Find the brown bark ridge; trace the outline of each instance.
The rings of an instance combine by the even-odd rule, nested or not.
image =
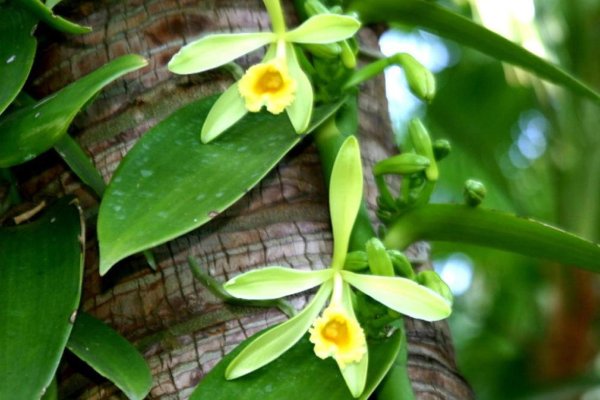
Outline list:
[[[243,271],[263,265],[284,265],[303,269],[322,268],[328,264],[331,252],[331,239],[326,194],[318,157],[313,146],[306,142],[291,153],[255,188],[229,210],[205,226],[155,249],[159,269],[155,273],[145,267],[142,257],[131,257],[118,265],[104,278],[99,278],[97,248],[92,239],[88,241],[84,287],[83,308],[112,326],[141,348],[152,370],[154,382],[149,399],[187,399],[200,379],[228,352],[250,335],[285,318],[276,310],[253,310],[225,305],[192,277],[186,259],[191,255],[217,279],[225,280]],[[230,75],[219,70],[189,77],[174,76],[167,71],[166,63],[182,45],[208,32],[237,32],[269,29],[267,16],[261,1],[206,0],[102,0],[62,3],[58,12],[93,28],[94,32],[81,36],[65,36],[45,31],[46,43],[39,49],[35,76],[30,83],[30,90],[37,96],[47,95],[120,55],[135,52],[149,59],[149,66],[110,85],[78,119],[70,131],[92,156],[97,167],[108,182],[119,162],[140,136],[175,109],[193,99],[222,90],[231,83]],[[407,327],[410,345],[409,370],[418,399],[472,399],[470,388],[457,372],[447,324],[408,320]],[[364,85],[360,98],[360,118],[361,142],[367,174],[367,194],[369,205],[374,206],[375,192],[369,170],[374,162],[394,152],[382,79]],[[22,172],[23,189],[30,198],[58,191],[77,194],[88,209],[98,204],[65,167],[47,161],[45,171]],[[62,393],[69,398],[108,399],[122,396],[110,384],[66,370],[61,381]],[[411,254],[416,263],[427,263],[427,245],[421,244],[412,247]],[[376,47],[376,35],[365,29],[361,36],[366,43]],[[260,59],[256,51],[239,61],[245,66]],[[296,296],[292,302],[299,308],[306,302],[306,296]],[[294,21],[291,3],[285,3],[290,23]],[[94,239],[92,226],[87,235]]]

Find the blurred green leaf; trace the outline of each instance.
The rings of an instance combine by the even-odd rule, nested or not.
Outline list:
[[[0,264],[1,268],[0,291],[0,375],[0,399],[31,399],[40,398],[52,380],[72,328],[71,317],[79,304],[82,276],[83,258],[81,238],[83,234],[83,227],[78,208],[70,198],[63,198],[39,220],[25,225],[0,229]]]
[[[346,386],[337,366],[333,359],[321,360],[314,355],[313,346],[306,336],[289,350],[274,361],[249,375],[230,381],[225,380],[224,375],[227,365],[241,350],[262,333],[261,332],[246,340],[224,358],[205,376],[192,394],[191,400],[209,399],[214,400],[238,399],[243,392],[243,398],[249,400],[276,400],[306,397],[315,400],[324,399],[349,400],[353,398]],[[368,342],[369,364],[366,387],[360,399],[367,399],[379,384],[394,361],[401,345],[402,335],[398,331],[389,337],[381,340],[372,340]]]
[[[32,105],[26,106],[12,113],[0,121],[0,167],[6,167],[16,165],[29,160],[52,147],[66,132],[68,127],[73,119],[83,106],[100,90],[105,86],[126,73],[136,70],[146,65],[146,60],[137,55],[127,55],[116,59],[64,88],[58,92]]]
[[[54,14],[50,9],[61,0],[53,1],[47,6],[39,0],[13,0],[14,2],[19,4],[45,23],[54,28],[65,33],[78,34],[89,33],[92,29],[89,27],[79,25]]]
[[[415,241],[422,240],[464,242],[515,252],[525,255],[555,261],[568,265],[576,266],[600,273],[600,246],[567,232],[543,223],[501,212],[459,205],[437,204],[430,204],[414,208],[401,215],[390,227],[384,242],[386,247],[403,249]]]
[[[15,98],[24,84],[31,69],[36,49],[36,40],[32,33],[37,21],[28,12],[14,7],[8,4],[0,4],[0,43],[2,43],[0,49],[0,115]]]
[[[600,94],[576,78],[549,62],[533,54],[516,44],[466,18],[452,12],[430,1],[424,0],[376,0],[367,2],[360,0],[355,0],[351,2],[350,8],[358,12],[364,22],[396,22],[420,27],[446,38],[454,40],[464,45],[472,47],[488,55],[498,59],[521,67],[547,80],[566,87],[581,95],[600,101]]]
[[[143,357],[132,344],[107,325],[88,314],[81,312],[77,317],[71,335],[66,347],[100,374],[111,381],[131,399],[143,399],[150,391],[152,384],[152,375]]]
[[[115,263],[129,255],[155,246],[199,227],[226,209],[261,180],[303,137],[296,134],[286,115],[275,116],[265,113],[251,113],[217,139],[207,144],[201,144],[198,132],[216,97],[195,102],[179,110],[145,134],[123,160],[114,175],[100,206],[98,228],[101,258],[100,273],[105,274]],[[313,129],[338,108],[338,104],[316,108],[309,131]]]

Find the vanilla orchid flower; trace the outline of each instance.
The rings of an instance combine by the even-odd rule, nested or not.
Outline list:
[[[305,271],[282,267],[268,267],[247,272],[231,279],[223,286],[231,295],[243,299],[273,299],[301,292],[320,285],[319,290],[305,308],[294,317],[260,335],[240,352],[228,366],[225,373],[226,379],[234,379],[247,374],[271,362],[289,349],[309,330],[316,355],[321,358],[333,356],[353,397],[359,397],[365,388],[368,364],[368,354],[364,333],[355,317],[351,299],[351,286],[359,290],[393,310],[412,317],[428,321],[441,320],[451,313],[451,305],[449,301],[434,291],[407,278],[359,274],[343,269],[351,233],[362,198],[363,180],[359,146],[356,138],[351,136],[344,141],[335,160],[331,175],[329,195],[331,220],[333,233],[333,254],[331,267],[323,270]],[[329,298],[329,305],[318,319],[317,317]]]
[[[296,132],[303,133],[309,125],[313,106],[313,90],[309,79],[301,68],[292,43],[307,44],[321,44],[334,43],[348,38],[354,35],[360,27],[360,22],[354,17],[335,14],[320,14],[312,16],[295,29],[287,31],[283,14],[279,0],[264,0],[273,28],[273,32],[262,32],[227,34],[212,34],[190,43],[181,48],[173,57],[167,66],[170,71],[177,74],[189,74],[203,72],[223,65],[266,45],[270,45],[262,63],[249,68],[242,79],[228,88],[217,100],[208,114],[201,131],[201,140],[206,143],[214,139],[238,121],[249,112],[258,112],[265,104],[269,112],[277,114],[285,110]]]

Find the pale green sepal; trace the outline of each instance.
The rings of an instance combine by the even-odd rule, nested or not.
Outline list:
[[[308,19],[298,27],[286,33],[285,40],[289,42],[321,44],[337,42],[351,37],[357,32],[360,27],[360,21],[353,17],[349,16],[334,14],[319,14]]]
[[[381,303],[394,310],[411,317],[428,321],[435,321],[443,319],[449,316],[451,312],[451,304],[441,296],[430,289],[422,286],[409,279],[398,277],[388,277],[358,274],[347,271],[341,271],[343,277],[348,283]]]
[[[331,278],[334,271],[330,269],[311,271],[296,270],[288,267],[274,267],[276,266],[253,270],[237,276],[233,278],[224,284],[224,289],[233,296],[238,298],[250,300],[259,300],[274,299],[290,295],[304,291],[319,285]]]
[[[178,74],[187,74],[198,73],[218,67],[259,48],[275,40],[275,34],[271,32],[255,32],[253,33],[225,34],[213,34],[190,43],[180,49],[173,57],[168,64],[168,69],[172,72]]]
[[[288,116],[296,132],[301,133],[305,132],[310,122],[313,108],[313,90],[311,82],[299,65],[293,45],[287,43],[286,48],[286,56],[290,75],[296,82],[297,86],[294,100],[290,106],[286,109]]]
[[[394,276],[394,271],[392,262],[382,242],[377,238],[375,237],[366,242],[366,252],[367,252],[369,268],[374,275],[387,276]]]
[[[252,372],[274,360],[293,346],[303,336],[314,321],[330,295],[332,288],[332,283],[329,281],[324,283],[309,304],[297,315],[291,319],[269,330],[260,336],[241,351],[239,355],[229,364],[225,372],[225,378],[229,380],[240,377]]]
[[[348,364],[343,368],[340,367],[340,371],[350,392],[354,398],[358,398],[363,393],[366,384],[368,367],[368,350],[358,363],[352,363]],[[348,315],[355,319],[356,317],[353,309],[350,288],[347,283],[344,283],[342,291],[342,305]]]
[[[247,114],[244,99],[240,96],[237,83],[232,85],[219,97],[210,110],[203,124],[201,132],[201,142],[207,143],[213,140],[226,130],[232,126]]]
[[[329,193],[330,211],[334,244],[332,265],[333,269],[341,269],[344,264],[350,236],[362,198],[363,186],[363,178],[359,144],[355,136],[350,136],[343,143],[338,153],[332,169]]]

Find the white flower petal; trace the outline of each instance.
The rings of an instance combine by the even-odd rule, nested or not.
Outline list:
[[[286,57],[290,76],[296,81],[296,89],[295,98],[291,105],[287,107],[287,113],[294,128],[297,133],[303,133],[308,128],[312,113],[314,98],[312,84],[304,72],[299,65],[293,45],[287,43],[286,48]]]
[[[267,267],[265,268],[253,270],[237,276],[233,278],[224,284],[224,289],[233,296],[238,298],[250,300],[271,299],[279,298],[304,291],[321,284],[332,277],[334,270],[328,269],[313,271],[305,271],[282,267]]]
[[[308,19],[298,27],[286,33],[285,40],[297,43],[308,43],[321,44],[337,42],[351,37],[357,32],[361,24],[356,18],[349,16],[334,14],[318,14]]]
[[[190,43],[180,49],[173,57],[168,65],[168,69],[172,72],[178,74],[187,74],[198,73],[218,67],[259,48],[275,40],[275,34],[271,32],[255,32],[253,33],[227,34],[213,34]]]
[[[428,321],[434,321],[443,319],[449,316],[451,312],[451,304],[440,295],[435,292],[408,279],[399,277],[389,277],[370,275],[358,274],[347,271],[341,271],[342,276],[346,282],[383,304],[394,310],[411,317]]]
[[[334,244],[332,265],[333,269],[342,269],[347,252],[349,240],[362,198],[363,193],[363,178],[359,144],[355,136],[350,136],[344,141],[337,155],[331,174],[329,196],[330,210]]]
[[[201,132],[201,139],[203,143],[207,143],[213,140],[226,130],[232,126],[244,116],[248,112],[243,99],[239,93],[237,82],[226,90],[217,100],[209,112],[203,124]]]
[[[331,291],[332,283],[327,281],[321,287],[312,300],[300,313],[291,319],[269,330],[253,341],[241,351],[238,355],[228,366],[225,373],[226,379],[234,379],[250,373],[274,360],[294,345],[305,333],[318,315],[321,309],[324,305]]]

